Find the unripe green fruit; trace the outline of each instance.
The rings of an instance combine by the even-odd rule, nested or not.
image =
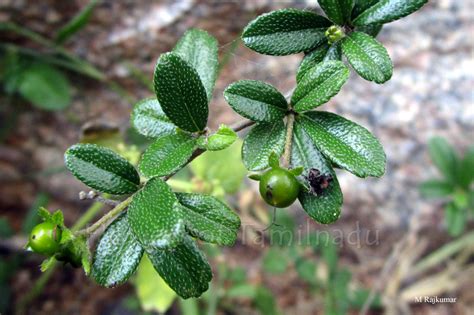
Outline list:
[[[29,245],[33,251],[42,254],[50,256],[56,253],[59,249],[60,245],[61,233],[61,229],[55,224],[51,222],[44,222],[35,226],[32,231],[29,238]]]
[[[267,171],[261,176],[259,188],[262,198],[270,205],[280,208],[284,208],[290,206],[295,201],[299,194],[300,186],[295,176],[286,169],[279,168],[275,168]]]

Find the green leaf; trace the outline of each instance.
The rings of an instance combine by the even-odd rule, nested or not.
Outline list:
[[[240,80],[228,86],[224,92],[224,96],[226,100],[235,111],[244,117],[254,121],[263,122],[270,122],[282,119],[285,115],[288,108],[287,101],[283,95],[271,85],[261,81],[249,80]]]
[[[171,289],[155,270],[148,257],[144,256],[138,267],[136,281],[134,282],[140,304],[144,311],[149,312],[155,311],[161,314],[166,312],[172,305],[176,297],[176,293]]]
[[[302,258],[302,259],[297,260],[295,267],[299,277],[305,281],[311,284],[315,284],[316,282],[316,264],[312,261],[311,260]]]
[[[138,133],[150,138],[157,138],[176,133],[176,127],[164,113],[157,99],[151,98],[147,99],[144,99],[138,102],[134,107],[131,114],[131,124]]]
[[[357,18],[353,21],[353,25],[358,26],[372,24],[382,24],[390,22],[411,14],[419,9],[429,1],[427,0],[381,0],[376,3],[357,16]]]
[[[53,67],[43,63],[33,63],[30,67],[26,68],[22,73],[18,87],[19,92],[23,97],[34,105],[42,109],[49,110],[59,110],[63,109],[69,105],[71,101],[70,85],[68,79],[64,75],[64,74]]]
[[[341,60],[342,56],[342,52],[340,42],[336,42],[330,46],[326,42],[314,50],[307,54],[305,56],[299,66],[296,79],[297,83],[302,79],[306,72],[318,64],[324,61],[335,60]]]
[[[67,168],[71,171],[74,176],[90,187],[101,192],[119,195],[132,193],[136,191],[140,183],[140,179],[138,174],[133,165],[110,149],[91,144],[76,144],[68,149],[65,153],[65,163]]]
[[[204,148],[210,151],[217,151],[225,149],[232,145],[238,138],[238,134],[226,125],[221,125],[217,131],[217,132],[213,134],[207,138],[207,142]]]
[[[126,281],[133,274],[137,267],[143,254],[143,249],[133,233],[128,222],[127,214],[123,213],[110,224],[102,235],[95,250],[92,268],[92,277],[101,285],[107,287],[113,287]]]
[[[434,137],[429,140],[428,147],[429,153],[432,160],[435,165],[448,181],[455,183],[456,170],[456,166],[458,162],[458,158],[453,148],[444,138],[438,137]]]
[[[379,177],[383,175],[385,171],[386,158],[382,146],[374,136],[365,128],[351,121],[332,113],[319,111],[306,113],[298,122],[314,142],[319,151],[331,161],[341,168],[345,169],[359,177],[365,177],[370,176]]]
[[[464,209],[460,209],[456,207],[454,203],[450,203],[446,206],[445,213],[445,218],[448,231],[449,234],[454,237],[458,236],[464,231],[466,223],[467,217],[466,218],[467,213]]]
[[[355,29],[356,31],[365,33],[375,38],[380,32],[382,30],[383,26],[382,24],[369,24],[371,25],[360,26]]]
[[[192,29],[187,31],[176,45],[173,52],[179,56],[196,70],[206,91],[208,101],[212,98],[212,94],[218,71],[218,44],[216,39],[203,30],[196,29]]]
[[[142,156],[139,166],[140,171],[145,177],[163,176],[172,174],[184,166],[191,156],[197,144],[196,139],[191,135],[183,133],[177,133],[157,139],[154,143],[149,146]]]
[[[288,55],[311,50],[326,40],[324,32],[332,23],[325,18],[309,11],[293,9],[283,9],[261,15],[247,25],[242,34],[242,39],[245,45],[256,52],[269,55]]]
[[[295,176],[298,176],[302,174],[304,170],[304,168],[300,166],[301,167],[297,167],[289,170],[289,172]]]
[[[352,14],[352,19],[354,19],[360,15],[363,12],[381,0],[355,0],[354,9],[353,7]]]
[[[261,170],[268,167],[268,159],[271,153],[274,152],[279,156],[283,153],[285,142],[286,129],[282,120],[271,123],[261,123],[252,128],[251,130],[245,138],[242,148],[242,159],[247,169],[253,171]]]
[[[208,195],[181,193],[175,193],[182,207],[180,207],[184,217],[187,230],[194,236],[204,241],[228,246],[233,245],[237,237],[237,233],[240,226],[240,218],[225,204],[216,198]]]
[[[343,25],[351,20],[351,13],[354,6],[354,0],[318,0],[318,2],[321,7],[330,20],[339,25]]]
[[[76,15],[64,26],[58,31],[55,38],[55,42],[58,44],[62,44],[85,26],[86,26],[92,14],[94,8],[98,1],[99,0],[92,0]]]
[[[212,183],[217,183],[228,193],[234,193],[238,191],[247,172],[242,162],[240,155],[242,144],[240,139],[235,142],[235,143],[225,150],[210,152],[206,152],[191,162],[190,167],[195,176],[202,180]],[[232,168],[228,166],[232,164]]]
[[[333,96],[337,94],[348,78],[350,73],[349,69],[340,61],[326,61],[313,67],[307,71],[298,83],[294,93],[290,99],[296,112],[301,112],[315,108],[329,101]]]
[[[373,81],[379,84],[386,82],[391,78],[393,71],[393,65],[386,49],[376,40],[372,37],[362,32],[354,32],[342,39],[342,50],[351,65],[360,76],[369,81]]]
[[[277,309],[277,304],[275,300],[274,295],[270,290],[262,286],[258,286],[256,289],[256,295],[254,300],[255,306],[260,313],[260,314],[271,315],[276,315],[280,314]]]
[[[164,53],[159,59],[155,69],[154,78],[154,85],[156,94],[159,102],[167,117],[176,125],[182,129],[191,132],[201,131],[206,127],[208,115],[208,101],[206,91],[196,70],[189,64],[180,57],[174,53]]]
[[[182,213],[176,210],[175,205],[178,201],[168,185],[164,181],[159,178],[151,178],[143,188],[134,195],[128,210],[128,220],[133,232],[139,241],[146,250],[156,249],[160,249],[177,246],[182,240],[184,233],[184,222]]]
[[[304,175],[307,176],[310,169],[313,168],[318,169],[323,175],[331,175],[333,179],[325,190],[322,195],[316,196],[302,189],[298,198],[303,208],[308,214],[312,218],[318,222],[325,224],[331,223],[337,220],[340,215],[343,198],[336,175],[330,164],[317,149],[313,141],[300,126],[297,122],[294,127],[294,134],[291,155],[291,166],[304,166]]]
[[[429,180],[422,183],[419,187],[420,192],[423,197],[430,198],[438,198],[447,196],[453,193],[454,189],[453,185],[450,183],[441,180],[437,180],[435,179],[433,180]]]
[[[212,278],[212,272],[208,262],[204,256],[199,250],[194,241],[187,235],[180,244],[174,248],[162,250],[152,250],[147,252],[151,262],[156,270],[170,287],[181,297],[185,299],[192,297],[198,297],[209,288],[209,282]]]
[[[287,271],[289,262],[287,257],[281,249],[275,247],[268,250],[263,258],[262,263],[262,267],[264,271],[273,274],[281,274]]]
[[[463,159],[460,162],[459,167],[457,167],[457,180],[461,186],[462,187],[466,189],[468,189],[471,184],[474,180],[474,146],[470,146],[464,155]]]
[[[280,166],[279,155],[272,151],[269,156],[269,160],[268,163],[271,168],[279,168]]]

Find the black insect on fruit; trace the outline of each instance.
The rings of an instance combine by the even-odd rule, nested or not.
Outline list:
[[[333,179],[331,175],[320,174],[322,173],[317,169],[313,168],[311,169],[310,169],[307,176],[304,176],[307,181],[308,181],[310,188],[310,192],[313,194],[318,196],[322,194],[328,187]]]
[[[35,226],[32,231],[30,235],[28,244],[34,252],[50,256],[54,254],[59,250],[61,237],[61,230],[59,226],[51,222],[44,222]]]

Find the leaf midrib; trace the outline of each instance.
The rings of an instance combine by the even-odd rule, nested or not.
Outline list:
[[[69,154],[71,157],[89,165],[92,165],[94,169],[95,169],[112,174],[120,178],[128,183],[133,185],[134,187],[138,187],[138,184],[135,183],[124,177],[120,174],[115,173],[113,172],[99,167],[89,161],[83,159],[73,154]]]
[[[337,144],[336,145],[338,144],[347,148],[356,156],[357,156],[361,157],[364,162],[365,166],[364,169],[372,169],[370,166],[370,161],[364,156],[360,154],[356,151],[350,146],[337,137],[335,136],[320,125],[320,124],[309,117],[308,116],[304,116],[305,118],[314,123],[314,128],[317,128],[319,132],[329,136],[336,140]],[[356,173],[362,176],[367,176],[367,172],[364,170],[362,172],[358,172]],[[317,146],[319,150],[323,151],[318,144],[318,141],[314,141],[315,145]],[[347,165],[347,163],[342,163],[341,166],[343,165]]]
[[[366,52],[352,37],[348,36],[346,38],[352,42],[350,43],[353,43],[355,48],[360,51],[366,56],[369,58],[366,58],[372,66],[371,67],[371,68],[375,68],[376,76],[379,77],[377,78],[382,80],[386,77],[385,76],[383,72],[380,68],[381,68],[377,63],[373,61],[372,57],[367,53]]]

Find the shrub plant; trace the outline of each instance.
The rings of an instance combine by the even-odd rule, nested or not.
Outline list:
[[[80,266],[101,285],[111,287],[124,283],[134,272],[143,255],[147,256],[155,269],[169,286],[182,298],[198,297],[208,289],[212,276],[210,265],[196,244],[196,240],[229,246],[235,243],[240,225],[240,217],[222,201],[210,195],[174,192],[166,181],[196,157],[208,151],[224,150],[236,140],[238,131],[251,127],[242,144],[242,159],[252,178],[263,181],[262,196],[270,205],[287,207],[297,198],[305,212],[319,223],[328,224],[337,220],[340,215],[343,197],[334,168],[344,169],[359,177],[382,176],[385,169],[385,154],[378,140],[364,127],[333,113],[315,110],[336,95],[349,78],[350,69],[342,60],[343,56],[357,73],[366,80],[384,84],[392,75],[392,63],[385,48],[374,38],[384,24],[408,15],[419,9],[428,0],[319,0],[326,17],[307,10],[283,9],[259,16],[244,29],[241,38],[247,47],[262,54],[281,55],[305,53],[296,75],[297,84],[289,101],[273,86],[262,81],[244,80],[233,83],[224,92],[225,99],[236,112],[248,119],[232,127],[222,125],[214,133],[207,127],[209,106],[218,72],[218,44],[215,38],[204,31],[196,29],[187,31],[171,52],[162,54],[157,61],[153,80],[156,97],[144,100],[135,105],[131,115],[131,124],[138,132],[154,141],[143,153],[137,168],[112,150],[92,144],[76,144],[65,152],[65,164],[74,176],[94,190],[120,200],[113,209],[88,228],[73,233],[64,225],[61,211],[50,214],[45,210],[40,211],[41,217],[58,231],[53,239],[55,251],[42,251],[50,257],[42,265],[43,271],[58,259]],[[106,226],[92,254],[87,240]],[[32,241],[28,247],[36,249]]]

